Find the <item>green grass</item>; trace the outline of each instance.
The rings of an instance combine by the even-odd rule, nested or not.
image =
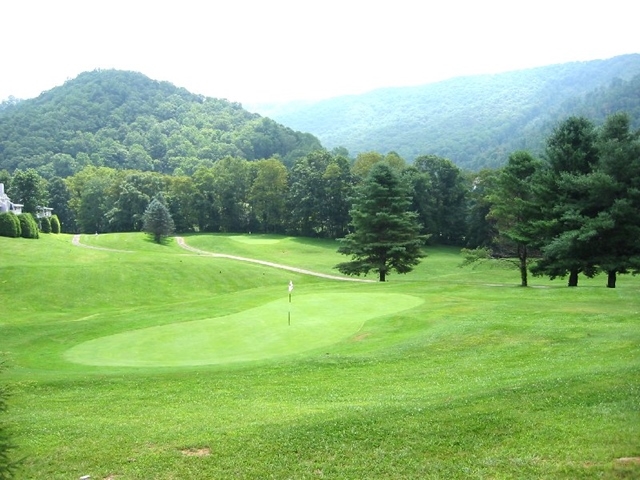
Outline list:
[[[194,320],[189,317],[178,316],[175,323],[133,330],[88,341],[71,348],[64,356],[71,361],[90,365],[141,366],[185,366],[240,362],[274,358],[329,346],[339,342],[358,331],[367,320],[380,316],[386,316],[418,305],[423,302],[418,298],[405,295],[384,293],[375,295],[368,293],[356,294],[322,293],[295,295],[295,302],[288,302],[286,297],[232,315]],[[215,315],[215,305],[210,304],[208,315]]]
[[[185,237],[188,244],[197,248],[207,251],[235,255],[250,258],[256,258],[256,254],[259,254],[259,259],[327,274],[340,275],[338,271],[332,267],[345,259],[335,253],[339,245],[335,240],[320,241],[311,239],[270,235],[254,235],[199,235]]]
[[[383,479],[448,478],[639,478],[640,467],[640,278],[621,276],[616,289],[604,289],[606,278],[581,279],[578,289],[565,288],[565,282],[533,278],[529,289],[519,288],[518,271],[486,266],[475,269],[458,269],[461,259],[455,249],[434,248],[412,274],[389,276],[389,282],[365,284],[329,280],[243,262],[192,254],[175,244],[155,245],[141,234],[83,235],[84,244],[130,253],[74,247],[68,235],[42,235],[40,240],[0,239],[0,347],[11,368],[1,376],[13,389],[8,418],[23,461],[20,478],[68,479],[90,474],[92,478],[131,479],[223,478],[378,478]],[[336,253],[336,242],[257,235],[206,235],[185,237],[190,245],[207,251],[252,257],[337,275],[333,266],[344,259]],[[295,285],[291,306],[286,295],[290,279]]]

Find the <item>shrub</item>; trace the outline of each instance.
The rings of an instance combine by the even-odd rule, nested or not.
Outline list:
[[[0,214],[0,236],[15,238],[20,236],[21,232],[20,223],[16,215],[12,212],[5,212]]]
[[[21,237],[26,238],[32,238],[36,239],[39,238],[38,226],[32,214],[30,213],[23,213],[18,216],[20,222],[21,230]]]
[[[41,232],[46,233],[51,233],[52,228],[50,219],[51,218],[46,216],[39,219],[40,229]]]
[[[57,216],[58,215],[52,215],[50,218],[51,229],[51,233],[58,234],[60,233],[61,229],[60,221],[59,220]]]

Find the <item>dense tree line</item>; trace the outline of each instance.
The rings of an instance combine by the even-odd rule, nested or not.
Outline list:
[[[480,198],[475,198],[471,212],[482,216],[491,225],[483,229],[487,237],[473,236],[476,249],[466,251],[468,261],[491,257],[517,258],[523,287],[527,285],[528,271],[541,276],[568,278],[568,286],[577,286],[580,272],[590,278],[600,272],[607,274],[607,286],[615,289],[617,274],[640,273],[640,151],[640,131],[632,129],[630,117],[622,112],[609,116],[602,127],[597,128],[586,117],[569,117],[558,125],[547,139],[544,160],[537,159],[527,152],[519,151],[511,154],[507,164],[501,169],[479,175],[476,180],[484,192]],[[471,224],[479,224],[477,217]]]
[[[504,167],[476,172],[463,171],[448,159],[433,155],[422,155],[410,165],[396,153],[363,152],[351,160],[343,149],[333,151],[319,150],[308,153],[288,167],[279,156],[255,160],[229,156],[196,168],[193,174],[152,172],[103,166],[87,166],[70,176],[46,179],[34,169],[0,171],[0,180],[6,184],[10,196],[24,203],[27,211],[46,203],[56,212],[64,232],[105,232],[140,231],[144,226],[146,213],[154,198],[161,198],[176,232],[261,232],[332,238],[354,237],[354,220],[358,215],[356,205],[374,167],[382,163],[397,175],[408,192],[406,210],[415,215],[419,235],[430,243],[465,247],[469,259],[500,258],[515,262],[520,271],[522,285],[527,286],[529,272],[554,278],[569,276],[569,286],[577,285],[579,273],[589,276],[606,272],[609,287],[615,287],[617,274],[640,272],[640,139],[640,133],[632,128],[628,114],[613,114],[599,127],[584,117],[570,117],[557,125],[546,141],[545,155],[540,159],[525,151],[513,151]]]
[[[351,159],[336,151],[317,150],[302,157],[289,168],[277,157],[252,161],[236,157],[225,157],[208,166],[199,166],[192,175],[172,174],[89,166],[66,178],[56,177],[45,179],[35,169],[0,171],[0,179],[4,182],[10,197],[25,204],[25,211],[35,211],[35,205],[46,205],[53,208],[64,232],[104,233],[142,230],[145,211],[153,199],[161,194],[172,217],[176,232],[254,232],[277,233],[328,238],[342,238],[348,233],[355,188],[362,182],[375,164],[384,163],[400,175],[410,192],[411,207],[424,227],[421,233],[430,235],[436,243],[459,245],[464,239],[465,201],[469,178],[449,160],[433,156],[425,156],[413,165],[408,165],[394,152],[385,155],[369,151]]]

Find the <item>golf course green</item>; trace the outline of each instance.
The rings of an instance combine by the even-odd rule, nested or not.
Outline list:
[[[70,349],[64,356],[71,361],[89,365],[118,366],[178,366],[201,365],[260,360],[312,350],[336,343],[357,332],[367,320],[412,308],[422,303],[421,299],[413,296],[397,294],[356,294],[325,293],[295,295],[295,302],[289,303],[287,297],[228,316],[176,323],[167,325],[138,329],[85,342]]]

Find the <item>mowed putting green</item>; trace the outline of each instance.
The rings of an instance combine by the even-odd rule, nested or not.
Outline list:
[[[287,297],[233,315],[182,322],[130,331],[94,339],[72,347],[65,355],[67,360],[85,365],[104,366],[158,367],[163,366],[192,366],[261,360],[304,352],[331,345],[347,338],[360,330],[364,322],[373,318],[396,313],[420,305],[424,301],[416,296],[391,293],[323,293],[294,295],[290,304]]]

